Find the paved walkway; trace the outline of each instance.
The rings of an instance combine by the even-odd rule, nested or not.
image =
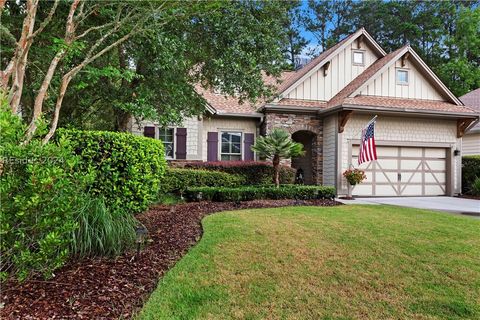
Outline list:
[[[443,211],[476,217],[480,219],[480,200],[476,200],[463,198],[449,197],[412,197],[378,198],[358,198],[354,200],[348,200],[336,199],[345,204],[383,204],[424,209]]]

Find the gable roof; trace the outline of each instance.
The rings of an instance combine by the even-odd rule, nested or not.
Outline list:
[[[463,106],[462,102],[448,89],[410,46],[406,45],[388,54],[387,55],[363,28],[344,39],[318,56],[305,66],[297,71],[287,71],[282,73],[279,79],[264,75],[265,84],[276,86],[279,97],[270,103],[263,100],[253,104],[248,102],[240,103],[237,98],[226,96],[197,86],[197,92],[203,96],[218,115],[257,116],[259,107],[306,110],[310,112],[321,111],[344,105],[356,106],[370,108],[388,108],[406,111],[425,110],[443,113],[476,113],[471,108]],[[372,47],[376,48],[377,54],[381,57],[368,67],[327,102],[314,100],[287,99],[283,97],[306,78],[315,72],[346,46],[360,36],[364,36]],[[448,101],[439,101],[381,96],[362,96],[359,92],[408,52],[411,60],[423,74]]]
[[[473,109],[478,113],[480,113],[480,88],[478,88],[464,95],[459,98],[465,105]],[[472,132],[476,132],[480,131],[480,122],[474,126],[469,130]]]
[[[464,103],[464,105],[471,107],[479,112],[480,112],[480,88],[478,88],[458,98]]]
[[[444,96],[448,97],[451,102],[457,105],[463,105],[461,101],[450,91],[436,75],[413,49],[410,45],[405,45],[405,46],[393,52],[394,54],[379,70],[370,77],[363,82],[352,94],[353,95],[357,94],[368,84],[370,80],[374,80],[376,76],[380,74],[408,52],[410,54],[408,58],[418,65],[419,69],[425,73],[427,77],[427,80],[429,80],[436,85],[437,90],[441,92]]]
[[[198,84],[195,88],[198,94],[200,94],[206,101],[209,107],[213,109],[211,113],[219,115],[225,114],[234,115],[236,114],[241,115],[255,114],[259,107],[265,104],[265,100],[258,101],[257,103],[253,104],[248,101],[241,102],[235,97],[226,95],[222,93],[217,93],[210,89],[206,89],[199,85]],[[272,76],[263,75],[264,82],[266,85],[277,86],[279,81],[284,81],[290,77],[295,71],[283,71],[278,79]]]
[[[361,29],[345,38],[330,48],[326,50],[319,55],[302,68],[298,70],[287,79],[282,82],[278,89],[278,93],[285,95],[294,89],[307,78],[319,69],[334,57],[339,51],[361,36],[372,46],[379,56],[384,57],[386,53],[363,27]]]

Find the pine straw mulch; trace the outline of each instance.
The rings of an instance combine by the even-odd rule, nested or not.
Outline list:
[[[40,279],[31,279],[20,284],[14,281],[6,282],[1,291],[0,319],[102,319],[131,318],[140,308],[157,285],[159,278],[169,269],[200,239],[202,234],[201,219],[208,214],[221,211],[241,209],[279,207],[299,204],[292,200],[259,200],[239,203],[217,203],[211,202],[189,203],[170,206],[157,206],[136,217],[147,227],[149,240],[137,258],[132,261],[135,251],[129,252],[116,258],[90,258],[72,261],[55,272],[55,277],[47,281]],[[301,205],[322,206],[331,206],[340,204],[332,200],[301,201]]]

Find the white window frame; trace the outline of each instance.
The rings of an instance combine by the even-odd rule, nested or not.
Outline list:
[[[358,66],[364,66],[365,64],[365,51],[361,50],[353,50],[352,55],[352,64]],[[361,54],[362,56],[362,61],[361,63],[355,62],[355,54]]]
[[[242,131],[233,129],[234,130],[222,130],[218,133],[220,133],[219,146],[219,157],[220,161],[243,161],[244,156],[243,143],[244,134]],[[233,133],[240,134],[240,153],[224,153],[222,150],[222,144],[223,142],[222,137],[224,133],[228,133],[229,134]],[[232,156],[240,156],[240,160],[223,160],[222,157],[223,155]],[[232,143],[231,141],[228,142]]]
[[[409,85],[410,76],[409,73],[410,73],[408,69],[397,69],[396,72],[396,84],[401,85]],[[399,80],[399,76],[400,72],[405,72],[406,74],[406,81],[401,81]]]
[[[167,156],[165,153],[165,158],[168,160],[174,160],[175,158],[175,147],[177,142],[176,139],[176,129],[171,127],[161,128],[163,127],[158,127],[157,135],[157,139],[161,140],[164,145],[164,149],[165,147],[165,143],[171,143],[172,145],[172,156]],[[160,137],[161,137],[160,131],[162,131],[163,130],[172,130],[172,140],[171,142],[167,142],[163,141]]]

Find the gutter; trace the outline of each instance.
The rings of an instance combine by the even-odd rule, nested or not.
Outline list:
[[[253,112],[255,113],[237,113],[221,112],[217,112],[216,111],[215,116],[220,117],[231,117],[254,118],[263,118],[263,113]]]
[[[402,108],[390,108],[380,107],[366,106],[350,105],[346,104],[318,111],[319,114],[326,115],[339,111],[343,110],[362,111],[380,111],[384,113],[397,114],[409,114],[429,116],[445,117],[445,118],[449,117],[466,118],[464,117],[478,119],[474,122],[477,123],[479,120],[479,115],[475,113],[461,112],[456,112],[434,111],[433,110],[427,111],[414,109]]]

